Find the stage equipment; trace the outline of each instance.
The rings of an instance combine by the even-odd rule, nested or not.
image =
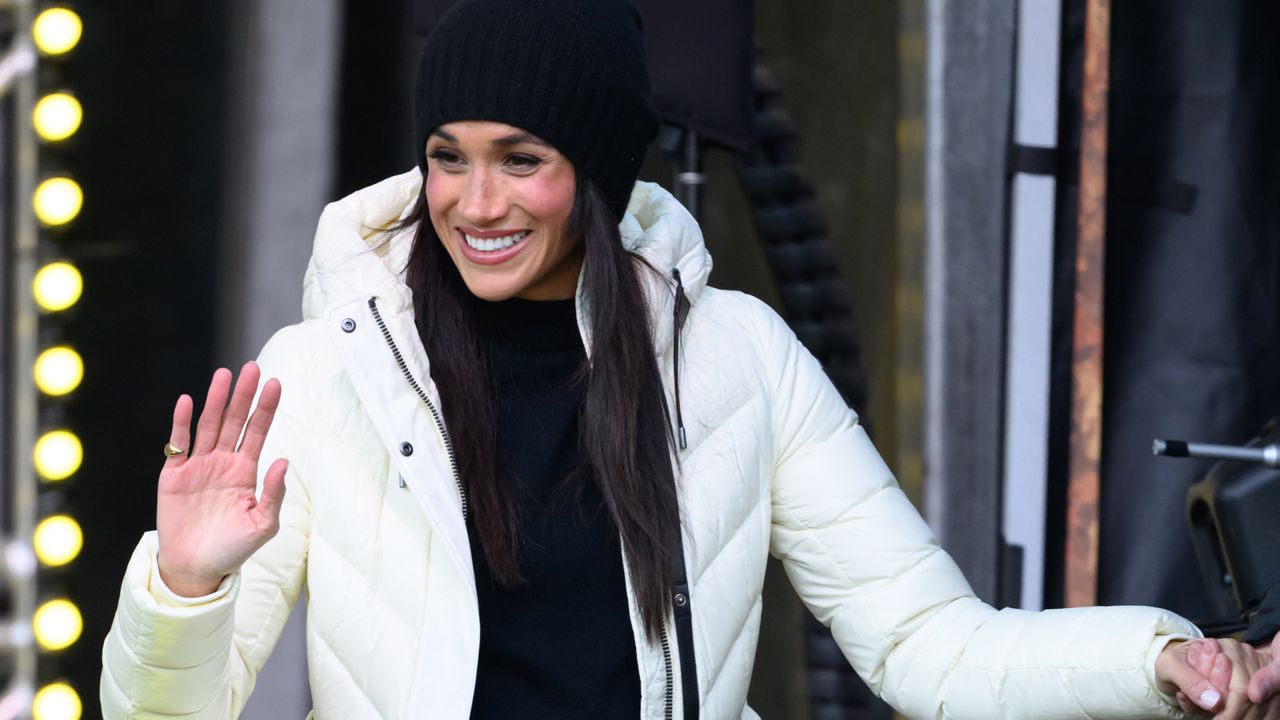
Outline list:
[[[83,533],[77,521],[68,515],[53,515],[42,520],[36,527],[33,537],[34,552],[41,564],[47,567],[55,567],[65,565],[76,558],[83,546]]]
[[[34,368],[34,377],[37,387],[48,396],[65,396],[78,387],[83,378],[84,369],[82,357],[73,349],[67,346],[56,346],[43,351],[37,358]]]
[[[1280,419],[1273,419],[1258,437],[1243,446],[1214,445],[1171,440],[1156,440],[1153,445],[1154,454],[1178,457],[1219,459],[1205,475],[1188,490],[1186,514],[1198,564],[1210,598],[1216,621],[1229,631],[1234,627],[1243,627],[1280,572],[1280,483]]]
[[[51,313],[67,310],[79,300],[83,290],[83,279],[78,269],[70,263],[57,261],[49,263],[36,272],[32,285],[32,292],[39,309]]]
[[[70,52],[79,42],[83,29],[82,22],[78,14],[66,7],[53,7],[43,11],[36,17],[32,27],[33,40],[41,53],[47,56],[59,56]]]
[[[78,100],[72,95],[64,92],[55,92],[47,95],[37,102],[33,112],[33,125],[38,135],[46,142],[57,142],[67,139],[79,129],[83,116],[83,110]]]
[[[1179,440],[1166,440],[1156,439],[1153,444],[1153,454],[1174,457],[1188,457],[1221,460],[1260,463],[1272,468],[1280,467],[1280,445],[1273,444],[1262,447],[1246,447],[1186,442]]]
[[[32,201],[36,216],[45,226],[55,226],[67,224],[78,215],[83,205],[83,191],[76,181],[68,177],[54,177],[45,180],[37,187]]]
[[[63,597],[45,601],[36,611],[32,623],[36,641],[43,650],[62,650],[71,646],[80,636],[83,628],[82,617],[76,605]]]
[[[74,393],[84,378],[84,361],[71,345],[61,342],[61,315],[78,301],[83,287],[81,275],[72,264],[54,259],[60,253],[48,239],[79,216],[85,198],[81,186],[61,168],[42,167],[42,155],[60,155],[83,121],[83,109],[74,95],[61,88],[65,67],[60,61],[77,47],[83,28],[79,16],[69,7],[50,7],[35,15],[41,2],[0,3],[8,50],[0,60],[0,100],[3,104],[4,134],[0,149],[6,179],[4,207],[6,229],[0,254],[0,341],[6,350],[0,363],[0,461],[3,465],[4,555],[8,596],[0,637],[6,688],[0,698],[0,718],[31,717],[41,720],[78,720],[83,710],[77,692],[63,681],[39,685],[60,675],[58,653],[72,647],[83,634],[83,619],[77,605],[57,589],[59,572],[78,556],[85,540],[79,524],[69,515],[52,513],[64,502],[60,484],[75,474],[83,463],[83,447],[78,436],[63,424],[64,399]]]
[[[80,718],[82,711],[82,704],[78,695],[72,687],[63,682],[56,682],[43,687],[35,696],[32,702],[32,720],[64,720],[68,718]]]

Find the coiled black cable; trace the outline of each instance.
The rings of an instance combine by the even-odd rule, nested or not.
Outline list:
[[[842,281],[834,246],[826,235],[827,229],[813,189],[797,165],[798,136],[793,122],[779,104],[779,86],[768,68],[758,60],[755,67],[753,128],[755,137],[751,152],[738,155],[734,169],[751,209],[753,220],[780,296],[781,314],[804,345],[814,354],[846,402],[859,413],[866,426],[867,389],[858,346],[850,319],[850,303]],[[891,710],[870,692],[846,661],[827,628],[810,615],[805,627],[806,679],[812,720],[877,720],[890,717]]]

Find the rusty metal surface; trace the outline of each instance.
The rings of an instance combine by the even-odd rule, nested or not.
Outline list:
[[[1105,244],[1107,139],[1110,35],[1110,0],[1087,0],[1085,39],[1085,60],[1082,110],[1080,186],[1076,264],[1071,423],[1065,577],[1065,604],[1070,607],[1096,605],[1099,532],[1100,477],[1099,468],[1102,431],[1103,361],[1103,312]]]

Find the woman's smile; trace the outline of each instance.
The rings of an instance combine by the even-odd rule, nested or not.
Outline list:
[[[505,262],[520,253],[529,244],[525,241],[533,232],[529,230],[485,232],[469,229],[457,228],[457,235],[461,244],[460,248],[465,258],[471,262],[483,265],[495,265]]]

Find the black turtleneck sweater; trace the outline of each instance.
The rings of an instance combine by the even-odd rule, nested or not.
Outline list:
[[[497,303],[481,302],[480,319],[484,335],[489,338],[498,414],[498,442],[504,468],[513,474],[519,489],[518,506],[524,536],[519,566],[526,582],[516,588],[503,587],[493,580],[472,521],[468,523],[479,602],[481,641],[472,717],[476,720],[544,718],[569,719],[638,717],[639,711],[639,676],[622,564],[620,542],[593,481],[570,482],[570,475],[580,466],[579,419],[586,387],[574,377],[586,357],[576,321],[574,300],[539,302],[514,299]]]

